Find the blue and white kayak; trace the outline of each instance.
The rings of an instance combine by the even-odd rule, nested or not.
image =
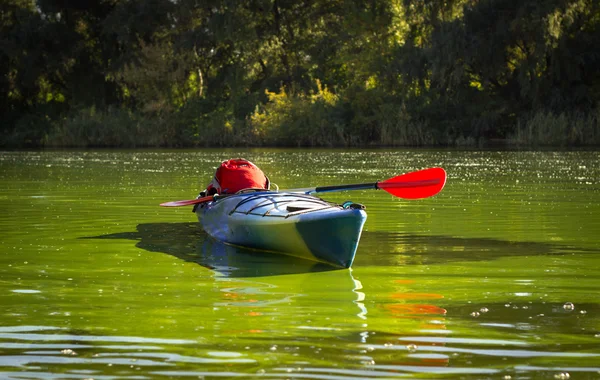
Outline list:
[[[200,224],[207,233],[216,239],[229,244],[285,254],[326,263],[339,267],[348,268],[352,265],[366,218],[366,213],[361,205],[352,204],[348,202],[343,205],[334,204],[313,196],[304,194],[266,191],[260,191],[219,197],[212,201],[201,204],[196,210]]]

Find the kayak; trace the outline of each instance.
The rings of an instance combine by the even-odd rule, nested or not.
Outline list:
[[[243,180],[245,186],[251,179],[252,187],[242,187],[232,195],[208,195],[204,193],[196,199],[164,202],[159,205],[167,208],[192,205],[204,230],[217,240],[232,245],[286,254],[346,268],[352,265],[366,217],[363,205],[346,202],[342,205],[327,202],[309,194],[353,190],[380,189],[396,197],[407,199],[421,199],[436,195],[444,188],[447,174],[443,168],[435,167],[407,173],[382,181],[344,185],[321,186],[283,191],[269,191],[269,179],[249,161],[239,159],[226,161],[222,163],[209,187],[218,194],[233,192],[241,185],[232,180],[232,169],[243,170],[233,177]]]
[[[338,267],[349,268],[353,262],[367,215],[362,205],[347,202],[342,205],[329,202],[307,194],[286,192],[257,191],[217,197],[211,201],[200,204],[195,211],[202,227],[211,237],[228,244],[284,254],[325,263]]]

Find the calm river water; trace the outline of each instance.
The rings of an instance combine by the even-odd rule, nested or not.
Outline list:
[[[490,379],[600,379],[600,151],[525,152],[430,150],[281,150],[0,152],[0,379],[94,379],[229,378],[352,379],[408,377]],[[440,195],[410,202],[377,190],[325,194],[323,198],[338,202],[350,200],[367,205],[368,219],[352,270],[330,270],[314,263],[237,249],[215,242],[201,231],[190,207],[160,208],[160,202],[194,198],[209,180],[220,160],[242,156],[258,164],[281,189],[377,181],[418,169],[440,166],[448,170],[448,183]]]

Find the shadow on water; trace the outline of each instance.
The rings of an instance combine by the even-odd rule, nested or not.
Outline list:
[[[227,245],[211,238],[199,228],[198,223],[147,223],[138,225],[136,232],[126,232],[83,238],[87,239],[126,239],[138,241],[136,246],[150,252],[159,252],[168,254],[189,262],[197,263],[226,277],[253,277],[331,271],[340,269],[324,264],[292,257]],[[564,255],[576,252],[585,253],[598,251],[562,245],[530,242],[513,242],[493,239],[448,237],[444,236],[421,236],[398,233],[365,231],[362,236],[356,264],[385,266],[390,265],[406,265],[441,264],[460,261],[488,261],[505,257],[524,256]]]
[[[487,261],[510,257],[545,256],[558,256],[576,253],[597,253],[598,250],[589,249],[565,245],[531,242],[516,242],[484,238],[462,238],[443,236],[422,236],[399,233],[381,232],[364,232],[361,239],[362,250],[357,257],[355,264],[377,265],[381,266],[392,265],[432,265],[463,261],[469,262],[480,261]]]
[[[283,255],[231,246],[215,240],[202,231],[197,223],[147,223],[137,225],[137,231],[117,233],[92,237],[86,237],[82,239],[125,239],[137,241],[137,247],[150,252],[159,252],[168,254],[188,262],[193,262],[213,270],[220,275],[228,277],[255,277],[341,270],[330,265]]]

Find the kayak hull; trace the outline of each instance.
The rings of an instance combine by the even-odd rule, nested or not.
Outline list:
[[[216,239],[229,244],[290,255],[306,259],[327,263],[334,266],[347,268],[352,265],[366,218],[366,212],[359,208],[342,206],[326,202],[318,198],[303,194],[268,192],[258,192],[228,196],[204,204],[196,210],[200,224],[207,233]]]

